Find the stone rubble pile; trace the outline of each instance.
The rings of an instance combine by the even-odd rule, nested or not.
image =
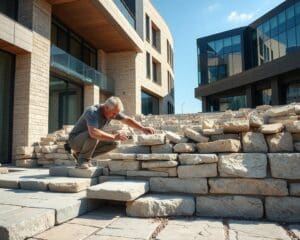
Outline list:
[[[151,193],[135,200],[127,202],[127,214],[131,216],[139,216],[146,217],[176,215],[190,215],[195,214],[200,216],[211,217],[264,218],[269,220],[280,221],[300,221],[300,103],[277,107],[260,106],[255,109],[241,109],[235,112],[229,111],[218,113],[163,116],[136,116],[144,125],[156,127],[157,131],[155,135],[145,135],[126,128],[122,124],[115,122],[110,126],[112,132],[123,130],[134,135],[134,139],[122,144],[112,152],[104,154],[93,160],[94,164],[102,168],[103,176],[98,177],[100,183],[110,180],[135,179],[149,181],[149,189]],[[64,142],[56,133],[56,137],[51,135],[44,139],[35,149],[37,164],[50,165],[73,165],[74,161],[61,147]],[[165,194],[176,194],[172,198]],[[63,136],[67,139],[66,129]]]

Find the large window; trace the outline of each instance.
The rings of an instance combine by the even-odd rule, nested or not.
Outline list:
[[[286,91],[286,103],[288,104],[294,102],[300,102],[300,81],[296,83],[292,83],[287,86]]]
[[[273,17],[267,21],[258,26],[256,30],[257,41],[258,65],[274,60],[296,50],[300,47],[300,2],[299,2],[284,10],[277,15]]]
[[[50,133],[57,130],[62,128],[63,125],[73,124],[77,121],[81,114],[83,109],[83,90],[81,86],[72,83],[56,77],[51,76],[50,81],[50,85],[49,108],[49,131]]]
[[[141,96],[142,98],[142,113],[145,115],[151,114],[156,115],[160,114],[159,113],[159,101],[157,97],[153,96],[150,94],[143,91],[142,92]]]
[[[236,96],[220,98],[219,102],[220,106],[220,111],[233,110],[238,110],[238,109],[247,107],[246,102],[246,96],[244,95],[240,95],[242,96]]]
[[[63,50],[79,60],[96,69],[97,67],[97,52],[95,48],[94,48],[77,35],[71,31],[55,20],[52,24],[51,29],[51,43],[55,45],[59,48]]]
[[[158,83],[156,84],[161,84],[161,65],[157,60],[152,57],[152,78],[153,82]]]
[[[132,26],[135,30],[136,26],[136,16],[135,18],[136,11],[135,0],[114,0],[115,3],[121,12]]]
[[[160,51],[160,31],[158,27],[152,22],[152,45],[156,50]]]
[[[149,53],[147,51],[146,56],[146,74],[147,78],[149,78],[150,80],[151,76],[151,58]]]
[[[14,56],[8,53],[0,51],[0,157],[0,163],[8,163],[10,160],[11,145],[12,117],[12,109],[13,89],[13,85],[14,73],[13,75],[14,67]]]
[[[215,41],[208,42],[206,54],[207,54],[207,69],[208,81],[209,83],[242,72],[242,67],[241,44],[241,35],[234,35],[236,36],[228,37],[223,39],[219,39]],[[199,79],[202,78],[200,74]]]
[[[146,40],[149,41],[150,41],[150,19],[148,15],[146,15]]]
[[[17,10],[18,0],[1,0],[0,3],[0,12],[4,14],[13,19],[17,20]]]

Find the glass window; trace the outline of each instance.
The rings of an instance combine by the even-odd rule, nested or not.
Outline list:
[[[146,40],[150,41],[150,19],[148,15],[146,15]]]
[[[232,52],[232,38],[230,37],[228,38],[226,38],[223,40],[224,50],[223,49],[224,54],[227,54]]]
[[[295,14],[296,24],[300,24],[300,2],[298,2],[295,6]]]
[[[240,35],[235,35],[237,36],[232,37],[232,51],[235,52],[240,52],[241,50],[241,39]]]
[[[68,37],[67,33],[64,29],[60,28],[58,28],[57,35],[57,46],[61,49],[65,51],[68,51]]]
[[[150,59],[150,55],[147,51],[146,56],[146,70],[147,78],[151,78],[151,66],[150,61],[151,63]]]
[[[299,82],[297,83],[293,83],[288,85],[286,93],[286,103],[288,104],[294,102],[300,102],[300,84]]]
[[[215,44],[216,50],[217,55],[221,57],[223,54],[223,40],[221,39],[222,40],[217,40]]]
[[[278,27],[277,20],[277,16],[276,16],[271,19],[270,20],[271,37],[274,37],[278,35]]]
[[[51,43],[57,45],[57,30],[58,32],[57,27],[56,25],[52,23],[51,28]]]
[[[296,28],[297,42],[297,46],[300,47],[300,24],[299,25],[298,24]]]
[[[233,110],[238,110],[239,108],[243,108],[247,107],[246,102],[246,96],[244,95],[240,96],[234,96],[230,97],[220,98],[219,102],[220,106],[220,111]]]
[[[282,31],[286,31],[286,22],[285,11],[284,11],[278,15],[278,29],[279,33],[284,32]]]
[[[280,57],[284,56],[286,55],[287,41],[286,32],[281,32],[283,33],[279,34],[279,53]]]
[[[271,105],[272,101],[271,103],[272,93],[272,89],[270,88],[266,89],[260,90],[257,91],[257,105],[262,105],[266,104],[267,105]]]
[[[17,18],[17,8],[18,0],[1,0],[0,3],[0,12],[6,15],[11,18],[16,20]]]
[[[265,21],[267,22],[263,23],[263,32],[265,36],[270,37],[270,22],[269,21]]]
[[[210,83],[215,81],[218,80],[218,66],[210,66],[212,67],[208,67],[208,82]]]
[[[296,29],[295,27],[290,29],[289,29],[287,33],[287,38],[288,42],[287,47],[287,52],[291,52],[295,50],[297,45],[296,36]]]
[[[289,7],[291,8],[286,9],[286,17],[287,27],[288,29],[294,27],[295,25],[295,17],[294,6]]]
[[[145,115],[151,114],[155,115],[159,114],[159,102],[158,98],[154,96],[143,91],[142,92],[141,96],[142,100],[142,113]]]
[[[71,36],[70,41],[70,54],[76,58],[79,59],[81,59],[81,45],[80,40],[76,37],[75,36]]]
[[[215,56],[216,54],[215,41],[211,41],[213,42],[209,42],[207,45],[207,51],[208,57]]]

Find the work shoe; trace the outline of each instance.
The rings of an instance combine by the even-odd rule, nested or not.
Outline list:
[[[90,167],[89,163],[87,162],[85,162],[77,166],[77,168],[82,169],[89,169]]]

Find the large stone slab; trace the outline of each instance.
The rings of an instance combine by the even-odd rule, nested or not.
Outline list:
[[[87,198],[103,199],[121,201],[130,201],[134,200],[149,191],[149,183],[148,181],[136,180],[128,180],[122,181],[118,180],[114,180],[114,181],[105,182],[88,188],[87,193]]]
[[[50,209],[28,208],[23,208],[8,212],[9,214],[6,213],[0,214],[0,234],[1,240],[22,240],[44,231],[54,226],[55,222],[55,211]]]
[[[215,154],[180,154],[178,157],[181,165],[196,165],[206,163],[214,163],[218,162],[218,156]]]
[[[263,217],[263,204],[261,199],[253,197],[237,196],[202,196],[196,198],[196,215],[203,217],[227,217],[234,218],[257,219]]]
[[[49,169],[49,175],[52,176],[58,176],[67,177],[70,169],[75,167],[69,166],[54,166]]]
[[[223,128],[214,128],[212,129],[203,129],[203,134],[206,136],[218,135],[223,134]]]
[[[281,132],[283,130],[284,126],[282,123],[275,123],[273,124],[265,124],[261,126],[260,131],[261,133],[266,134],[273,134]]]
[[[227,194],[246,194],[251,195],[280,196],[284,196],[288,195],[287,182],[283,180],[275,179],[248,179],[238,178],[234,179],[220,178],[209,178],[210,193]]]
[[[68,174],[70,177],[85,178],[92,178],[99,177],[102,173],[102,168],[95,167],[91,167],[87,169],[73,168],[71,168],[68,173]]]
[[[208,142],[209,140],[210,139],[204,136],[198,132],[194,130],[189,128],[185,128],[184,131],[184,133],[186,137],[191,139],[195,141],[200,143],[203,142]]]
[[[251,127],[260,127],[264,124],[264,120],[263,116],[253,113],[249,116],[249,123]]]
[[[255,178],[265,178],[267,173],[267,159],[266,154],[258,153],[234,153],[230,154],[219,154],[219,160],[218,169],[221,177],[232,177]]]
[[[25,179],[21,179],[19,180],[20,188],[27,190],[45,191],[48,191],[48,185],[50,181],[51,180],[45,179],[40,179],[29,178]]]
[[[164,132],[166,133],[166,137],[170,142],[178,144],[176,143],[185,143],[189,140],[188,139],[173,132],[168,131]]]
[[[167,172],[150,171],[145,171],[142,170],[138,171],[127,171],[127,177],[167,177],[169,176]]]
[[[150,190],[153,192],[162,192],[169,193],[167,192],[178,193],[187,193],[200,194],[204,194],[208,193],[207,179],[205,178],[180,179],[176,178],[156,178],[154,177],[150,179]]]
[[[181,153],[190,153],[195,152],[195,147],[197,146],[193,143],[179,143],[175,145],[174,148],[174,152]]]
[[[262,133],[254,132],[247,132],[242,135],[242,140],[243,150],[244,152],[257,153],[267,153],[268,151],[268,147],[263,134]]]
[[[289,187],[290,193],[290,195],[296,196],[300,196],[300,183],[290,183],[290,189]]]
[[[300,198],[298,197],[266,197],[265,202],[266,215],[267,219],[274,221],[295,222],[299,222],[300,220]]]
[[[137,217],[153,217],[174,216],[190,216],[194,214],[195,210],[195,201],[193,197],[187,196],[177,195],[150,194],[136,200],[132,202],[127,202],[126,212],[128,216]]]
[[[151,152],[154,153],[172,153],[173,151],[173,145],[169,143],[170,144],[159,145],[151,146]]]
[[[115,160],[135,160],[136,158],[136,154],[134,153],[109,153],[108,156],[110,159]]]
[[[293,140],[292,135],[288,132],[283,132],[275,134],[271,135],[268,135],[266,138],[269,149],[269,152],[292,152],[293,150]]]
[[[165,144],[165,134],[151,134],[147,135],[139,135],[137,136],[137,140],[136,144],[139,145],[145,145],[147,146],[152,145],[156,145]]]
[[[150,160],[162,160],[173,161],[177,160],[177,155],[179,154],[174,154],[158,153],[154,153],[150,154],[137,154],[137,160],[147,161]]]
[[[140,167],[140,163],[137,161],[110,161],[109,163],[108,161],[108,166],[111,171],[124,171],[135,170],[139,170]]]
[[[210,136],[211,141],[221,140],[225,140],[230,139],[240,140],[240,134],[233,133],[229,133],[227,134],[222,134],[214,135]]]
[[[171,168],[149,168],[150,171],[160,172],[164,172],[169,174],[167,175],[170,177],[176,177],[177,175],[177,167],[173,167]]]
[[[157,240],[186,240],[190,239],[197,240],[225,240],[225,232],[222,221],[201,219],[179,219],[177,220],[169,220],[167,225],[162,231],[158,233]]]
[[[145,169],[154,168],[167,168],[176,167],[178,165],[178,161],[148,161],[146,162],[142,162],[142,167],[143,169],[147,168]]]
[[[247,120],[243,120],[239,119],[240,120],[235,120],[227,121],[222,124],[222,129],[223,127],[224,132],[228,132],[232,133],[243,132],[249,131],[250,126],[248,118]]]
[[[54,178],[49,182],[48,187],[49,185],[49,190],[53,192],[73,193],[79,192],[85,190],[89,187],[93,185],[97,184],[97,178],[73,178],[69,177],[65,178],[60,177],[62,178]]]
[[[198,178],[209,177],[213,177],[217,176],[217,164],[214,163],[210,164],[192,165],[178,166],[178,177],[181,178]]]
[[[92,237],[85,239],[88,240],[100,240],[98,239],[105,240],[134,240],[132,239],[141,240],[149,240],[160,224],[160,221],[153,221],[153,219],[130,218],[126,217],[120,217],[111,223],[110,225],[99,231]]]
[[[5,174],[9,173],[9,172],[8,168],[4,167],[1,167],[0,170],[0,174]]]
[[[229,139],[225,140],[219,140],[211,142],[203,143],[198,143],[197,146],[199,152],[202,153],[210,153],[235,152],[239,152],[241,149],[241,142],[238,140]]]
[[[268,156],[270,164],[271,172],[272,177],[276,178],[293,179],[300,179],[300,153],[269,153]]]
[[[227,223],[229,223],[229,230],[228,234],[229,240],[290,240],[290,238],[284,228],[279,225],[275,223],[259,222],[255,221],[245,221],[231,220]]]
[[[271,109],[267,110],[265,114],[271,117],[276,117],[281,116],[290,115],[295,113],[295,106],[293,105],[284,105],[286,106],[276,107],[272,107]]]
[[[286,124],[285,125],[287,131],[293,133],[300,133],[300,121],[294,121],[290,122]]]

